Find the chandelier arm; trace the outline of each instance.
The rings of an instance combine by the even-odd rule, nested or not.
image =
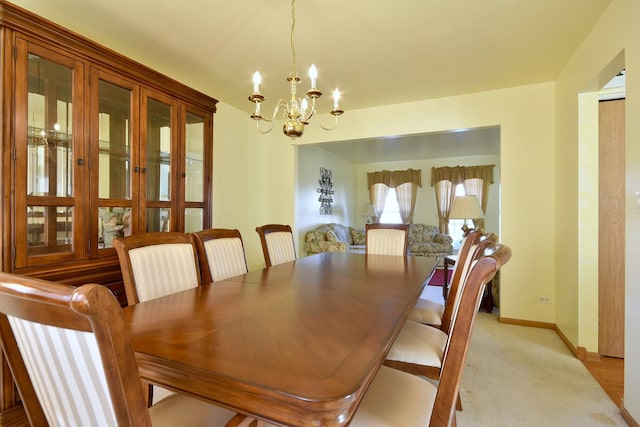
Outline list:
[[[270,120],[262,119],[270,124],[268,128],[261,128],[260,125],[260,121],[262,120],[256,120],[256,130],[262,134],[266,134],[270,132],[273,128],[274,124],[274,120]]]
[[[324,130],[328,131],[332,130],[336,128],[338,124],[338,120],[339,114],[331,114],[334,115],[335,121],[333,125],[331,126],[325,126],[321,121],[318,114],[316,114],[316,119],[319,126]]]

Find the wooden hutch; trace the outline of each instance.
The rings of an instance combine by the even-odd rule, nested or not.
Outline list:
[[[122,303],[126,304],[118,258],[110,242],[113,237],[152,231],[195,231],[210,227],[211,216],[213,119],[217,101],[94,42],[7,2],[0,0],[0,64],[2,101],[0,111],[2,121],[0,174],[2,185],[0,238],[2,270],[74,285],[93,282],[108,286]],[[19,400],[4,358],[1,374],[0,423],[5,425]]]

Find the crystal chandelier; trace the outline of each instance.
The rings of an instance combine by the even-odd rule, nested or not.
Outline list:
[[[261,112],[261,104],[265,99],[258,89],[261,82],[261,76],[257,70],[253,76],[253,92],[248,99],[255,104],[255,112],[250,117],[256,121],[256,129],[262,133],[267,133],[272,130],[274,121],[279,110],[282,109],[284,121],[283,133],[294,140],[303,135],[305,125],[309,124],[311,117],[315,115],[320,127],[325,130],[332,130],[337,126],[338,117],[345,112],[339,107],[340,93],[337,89],[333,91],[334,104],[330,114],[335,117],[335,123],[331,126],[326,126],[321,123],[315,107],[316,100],[323,95],[316,87],[318,73],[314,64],[309,69],[309,75],[311,82],[311,87],[302,98],[297,98],[297,91],[300,80],[296,71],[296,56],[294,40],[295,24],[295,0],[292,0],[292,21],[290,39],[292,54],[292,64],[291,71],[287,79],[290,83],[291,95],[289,102],[282,98],[278,101],[270,118],[264,117]],[[260,127],[260,120],[267,121],[271,125],[265,129]]]

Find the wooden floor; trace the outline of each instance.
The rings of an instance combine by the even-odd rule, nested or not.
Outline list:
[[[582,361],[584,365],[591,374],[598,382],[607,394],[618,407],[622,407],[624,387],[624,359],[608,357],[601,357],[597,355],[593,356],[590,355]]]

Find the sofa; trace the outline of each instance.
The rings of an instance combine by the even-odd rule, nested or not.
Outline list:
[[[345,225],[333,223],[323,224],[306,233],[305,238],[305,252],[309,255],[325,252],[347,252],[364,253],[365,247],[365,233],[364,229],[358,229]]]
[[[305,234],[305,250],[308,255],[324,252],[341,252],[364,253],[366,239],[364,229],[359,229],[335,223],[321,225]],[[408,254],[418,256],[439,257],[453,253],[453,241],[450,235],[441,234],[436,226],[421,224],[410,224],[408,240]]]
[[[446,234],[442,234],[437,226],[422,224],[409,224],[408,247],[408,254],[417,256],[440,257],[453,253],[453,241],[452,237]]]

